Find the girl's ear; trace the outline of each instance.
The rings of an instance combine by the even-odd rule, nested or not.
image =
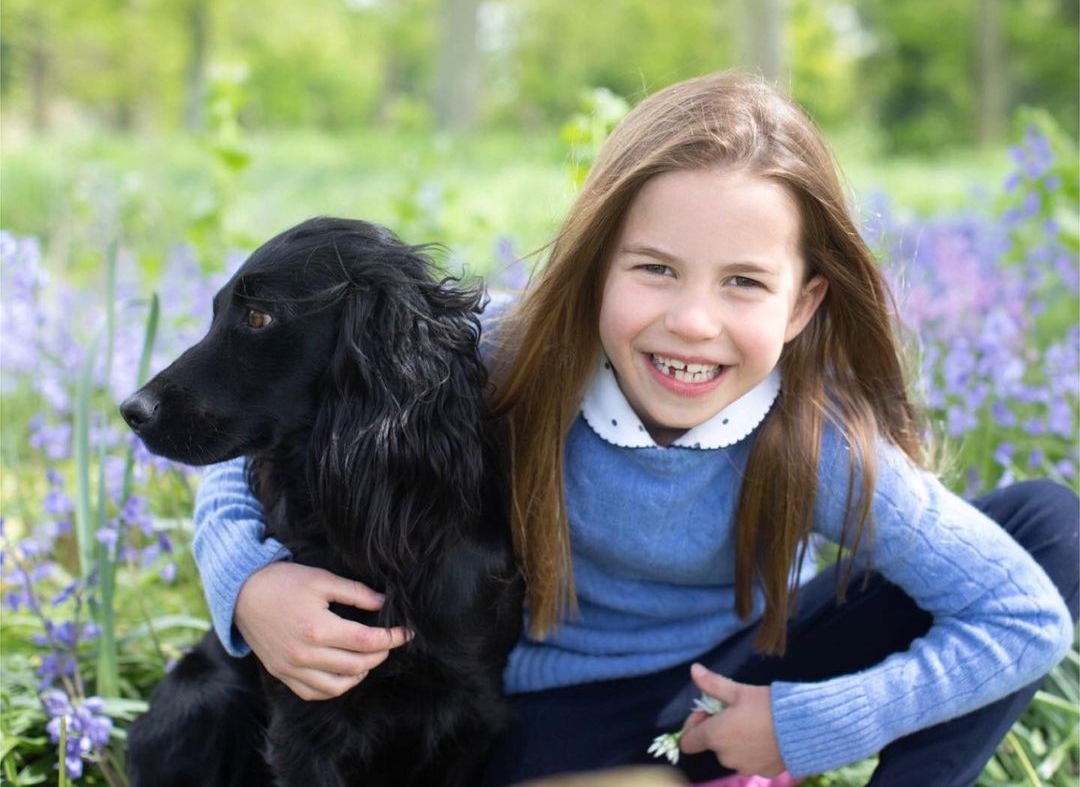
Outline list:
[[[824,276],[817,274],[810,279],[802,288],[790,315],[784,339],[785,343],[789,342],[796,338],[811,320],[822,302],[828,289],[828,283]]]

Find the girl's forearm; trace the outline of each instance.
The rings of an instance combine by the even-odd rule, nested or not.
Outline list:
[[[244,470],[244,460],[240,458],[207,468],[195,501],[193,553],[202,581],[214,628],[227,651],[234,656],[245,656],[250,650],[232,623],[239,590],[252,573],[272,562],[290,557],[288,550],[279,542],[265,536],[265,521],[261,507],[248,486]]]

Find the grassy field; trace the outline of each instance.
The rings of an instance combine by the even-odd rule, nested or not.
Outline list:
[[[112,224],[151,266],[161,262],[161,242],[185,238],[204,217],[219,213],[227,238],[244,249],[311,215],[328,214],[361,217],[389,225],[410,242],[440,242],[448,245],[472,268],[484,270],[497,262],[496,245],[510,238],[518,254],[533,252],[551,238],[572,199],[571,155],[556,129],[541,129],[533,135],[488,134],[467,139],[373,132],[346,137],[302,132],[247,136],[236,146],[249,157],[245,165],[226,169],[210,143],[190,137],[130,138],[111,136],[52,138],[8,144],[0,154],[0,228],[57,243],[56,262],[64,264],[73,224],[92,227]],[[870,194],[886,194],[897,207],[924,215],[963,208],[1000,186],[1009,164],[1005,150],[953,152],[938,159],[880,159],[866,133],[839,135],[834,146],[856,201]],[[207,258],[205,266],[220,264]]]

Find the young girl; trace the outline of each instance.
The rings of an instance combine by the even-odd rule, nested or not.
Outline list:
[[[685,726],[680,767],[695,780],[729,772],[808,775],[881,753],[872,785],[970,785],[1071,641],[1077,609],[1077,500],[1070,491],[1046,482],[1019,484],[967,504],[924,469],[923,431],[908,389],[885,282],[848,213],[832,159],[817,130],[795,104],[758,79],[727,73],[690,80],[654,94],[628,115],[606,143],[541,272],[502,318],[486,320],[496,408],[509,421],[513,532],[528,582],[527,632],[511,656],[504,682],[514,708],[510,729],[494,754],[486,783],[499,786],[548,774],[647,761],[652,737]],[[244,483],[241,461],[210,469],[199,493],[195,549],[217,629],[233,653],[252,648],[268,668],[304,698],[334,697],[360,680],[404,640],[404,631],[368,629],[330,614],[330,600],[375,608],[379,597],[366,587],[287,561],[279,544],[262,540],[260,512]],[[823,539],[847,548],[836,569],[815,575],[814,547]],[[702,691],[727,705],[715,716],[687,712]]]

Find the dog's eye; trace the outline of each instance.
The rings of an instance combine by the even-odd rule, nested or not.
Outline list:
[[[254,309],[248,309],[246,316],[246,322],[249,327],[256,330],[264,328],[270,325],[272,319],[270,315]]]

